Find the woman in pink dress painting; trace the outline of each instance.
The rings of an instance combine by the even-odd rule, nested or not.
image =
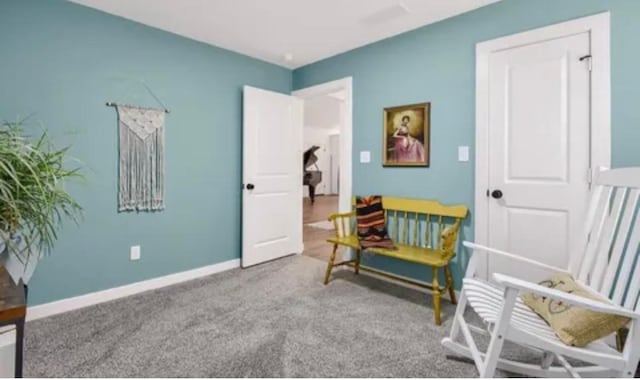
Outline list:
[[[424,152],[424,147],[421,142],[410,135],[409,130],[410,117],[406,115],[401,118],[401,125],[394,131],[393,136],[395,140],[395,156],[396,162],[403,163],[401,162],[410,163],[420,163],[425,161]]]

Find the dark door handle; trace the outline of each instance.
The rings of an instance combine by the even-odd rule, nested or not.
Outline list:
[[[501,199],[503,196],[503,194],[501,190],[495,190],[491,192],[491,196],[495,199]]]
[[[246,188],[249,190],[253,190],[255,188],[254,184],[249,183],[249,184],[246,185]]]

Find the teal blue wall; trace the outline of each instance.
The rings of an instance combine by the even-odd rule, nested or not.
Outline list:
[[[85,208],[85,221],[78,227],[67,224],[52,255],[41,262],[31,283],[30,304],[38,304],[238,258],[240,253],[241,115],[241,86],[247,84],[282,92],[291,91],[292,74],[289,70],[73,4],[57,0],[1,0],[0,5],[0,119],[11,120],[34,113],[32,126],[39,120],[62,143],[73,142],[72,154],[86,164],[87,183],[70,188]],[[154,100],[138,82],[143,80],[171,110],[166,123],[166,210],[158,213],[117,213],[117,134],[115,109],[105,106],[106,100],[155,106]],[[129,246],[142,245],[141,261],[129,261]]]
[[[445,203],[462,203],[471,206],[471,216],[463,230],[463,239],[474,239],[471,221],[473,217],[474,162],[457,163],[457,146],[463,145],[474,146],[475,100],[475,43],[604,11],[611,11],[612,53],[612,162],[615,167],[640,165],[640,77],[638,70],[640,55],[638,40],[640,33],[640,0],[505,0],[499,3],[345,53],[296,70],[293,74],[295,89],[349,76],[353,77],[354,126],[353,137],[353,189],[355,194],[383,194],[438,199]],[[389,106],[425,102],[432,102],[431,168],[381,168],[381,137],[382,109]],[[372,264],[381,268],[428,280],[425,268],[377,258]],[[360,150],[371,150],[372,164],[360,164],[357,159]],[[466,258],[460,256],[454,269],[458,280]]]
[[[474,143],[475,44],[481,41],[608,10],[612,13],[612,58],[613,166],[640,165],[640,113],[636,112],[640,94],[640,76],[635,73],[640,57],[636,36],[640,35],[640,0],[508,0],[301,68],[295,72],[60,0],[3,0],[0,5],[0,120],[33,114],[32,127],[39,121],[62,143],[73,142],[72,154],[86,163],[87,182],[70,188],[85,207],[85,220],[79,227],[67,225],[52,256],[42,261],[31,283],[30,304],[38,304],[238,258],[240,250],[241,121],[241,86],[247,84],[282,92],[348,76],[354,78],[354,192],[441,199],[444,203],[465,203],[473,207],[474,164],[456,162],[456,147]],[[104,106],[106,100],[156,106],[140,82],[144,81],[172,111],[167,120],[167,165],[166,210],[157,214],[116,213],[117,142],[115,110]],[[385,106],[432,101],[432,139],[431,168],[383,169],[380,165],[381,111]],[[372,264],[418,278],[428,279],[424,268],[381,259]],[[360,150],[372,151],[373,164],[359,164],[355,158]],[[129,262],[129,246],[142,245],[142,260]],[[474,239],[470,219],[462,230],[464,239]],[[456,275],[464,264],[457,262]]]

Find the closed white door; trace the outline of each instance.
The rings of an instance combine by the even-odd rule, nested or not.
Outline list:
[[[302,186],[302,148],[303,104],[301,100],[291,96],[246,86],[243,93],[243,205],[242,222],[243,230],[242,267],[246,267],[295,253],[300,253],[302,249],[302,205],[300,201]]]
[[[487,194],[489,217],[489,245],[496,248],[562,268],[568,268],[570,253],[586,239],[581,233],[582,220],[587,204],[589,190],[590,142],[590,90],[590,76],[588,60],[582,58],[591,53],[589,32],[525,45],[493,53],[489,57],[489,186]],[[488,264],[488,273],[501,272],[536,281],[542,274],[527,266],[514,267],[512,262],[492,258]]]

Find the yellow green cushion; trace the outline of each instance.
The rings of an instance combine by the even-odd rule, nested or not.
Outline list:
[[[589,310],[546,297],[541,296],[531,293],[522,296],[522,301],[545,320],[564,343],[572,346],[583,347],[596,340],[601,339],[617,331],[629,323],[629,318]],[[555,274],[548,279],[540,283],[540,285],[583,297],[608,303],[604,298],[594,295],[576,283],[572,276],[565,274]]]

